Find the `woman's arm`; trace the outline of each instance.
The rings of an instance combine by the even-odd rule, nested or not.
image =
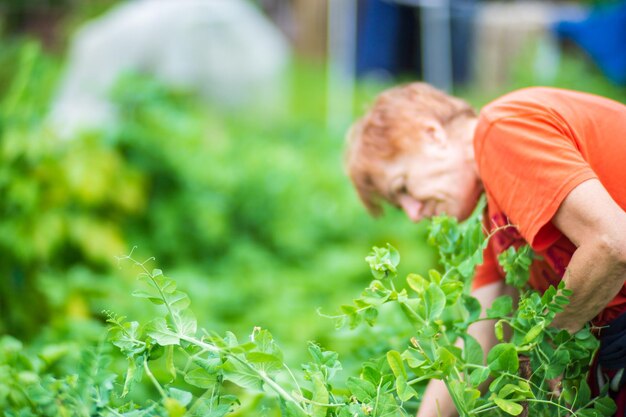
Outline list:
[[[563,202],[552,220],[553,224],[577,246],[563,278],[567,287],[573,291],[569,304],[564,311],[556,316],[553,325],[574,332],[578,330],[597,315],[615,297],[622,287],[626,278],[626,213],[611,197],[600,181],[593,179],[582,183],[572,190]]]

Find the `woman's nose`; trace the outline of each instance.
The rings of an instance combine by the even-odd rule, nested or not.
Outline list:
[[[423,204],[414,198],[406,194],[399,197],[398,202],[409,219],[414,222],[418,222],[422,217],[421,212]]]

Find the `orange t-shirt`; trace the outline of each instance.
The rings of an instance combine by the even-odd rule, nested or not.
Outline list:
[[[485,253],[485,263],[477,268],[474,289],[502,279],[504,274],[497,262],[496,256],[511,245],[519,246],[528,242],[541,259],[534,261],[531,270],[530,285],[541,292],[560,281],[576,247],[552,224],[551,220],[568,193],[585,180],[597,178],[621,208],[626,210],[626,106],[605,98],[583,93],[551,88],[534,87],[516,91],[500,98],[489,104],[481,111],[474,139],[475,154],[479,172],[487,194],[487,223],[490,230],[508,224],[516,226],[498,231],[491,239]],[[626,310],[626,285],[593,322],[599,325],[604,324]]]

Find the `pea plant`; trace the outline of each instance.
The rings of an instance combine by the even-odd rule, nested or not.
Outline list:
[[[575,334],[549,327],[555,315],[563,310],[571,293],[562,282],[557,288],[551,287],[542,295],[526,287],[533,254],[529,247],[511,248],[500,255],[499,261],[506,273],[506,282],[519,290],[520,296],[516,309],[513,299],[507,295],[497,298],[483,317],[481,305],[468,291],[475,266],[482,262],[482,254],[487,242],[482,236],[480,222],[472,221],[459,225],[454,219],[434,218],[429,238],[439,249],[440,260],[446,272],[431,270],[427,277],[409,273],[406,279],[407,289],[396,290],[393,281],[397,274],[399,255],[391,246],[376,248],[367,259],[376,278],[352,306],[343,306],[344,314],[335,318],[353,327],[364,321],[373,324],[380,304],[396,303],[414,327],[414,335],[403,352],[389,351],[386,358],[393,373],[396,397],[404,402],[418,395],[413,385],[423,380],[438,379],[444,381],[460,416],[496,415],[555,416],[609,416],[615,412],[615,403],[605,395],[593,399],[586,378],[593,355],[599,345],[588,326]],[[500,341],[488,352],[484,352],[477,340],[467,333],[468,327],[481,320],[493,320],[495,336]]]
[[[178,290],[174,281],[164,276],[160,269],[149,270],[144,263],[125,257],[141,269],[141,278],[148,290],[134,292],[134,296],[145,299],[163,307],[164,315],[144,325],[109,313],[111,342],[128,358],[128,368],[121,396],[126,396],[143,374],[153,385],[162,398],[151,405],[156,412],[171,416],[203,416],[218,417],[225,416],[236,408],[239,399],[224,392],[224,384],[227,380],[245,390],[256,392],[270,391],[277,397],[282,415],[297,417],[314,417],[331,416],[346,417],[376,415],[406,415],[390,387],[393,378],[384,361],[363,365],[378,385],[385,383],[384,391],[362,378],[350,378],[347,383],[352,394],[335,395],[331,380],[341,368],[337,353],[324,350],[313,342],[307,347],[312,361],[301,365],[301,373],[298,378],[284,361],[282,352],[268,330],[257,328],[244,340],[240,340],[232,333],[220,336],[197,328],[197,321],[189,309],[190,302],[188,295]],[[151,362],[163,355],[169,375],[166,383],[159,382],[151,370]],[[199,395],[174,387],[173,382],[180,376],[193,391],[201,390]]]
[[[339,327],[375,326],[384,306],[398,309],[414,330],[403,351],[391,350],[362,364],[359,374],[340,381],[342,367],[337,354],[310,342],[308,346],[310,361],[293,370],[285,361],[282,351],[267,329],[256,328],[244,340],[231,333],[220,335],[200,328],[190,308],[190,297],[159,269],[149,269],[150,260],[141,263],[131,254],[122,258],[139,268],[142,288],[132,295],[156,305],[160,313],[150,322],[140,323],[107,311],[110,343],[127,359],[126,373],[121,379],[110,370],[106,344],[84,354],[78,373],[60,377],[39,372],[44,361],[25,358],[17,342],[6,339],[0,343],[0,381],[0,403],[7,416],[55,415],[106,416],[191,416],[220,417],[240,413],[242,393],[251,392],[276,398],[280,415],[288,417],[409,417],[406,404],[421,401],[418,386],[428,379],[443,380],[461,416],[563,416],[596,417],[613,415],[616,405],[605,395],[593,398],[585,378],[598,343],[588,327],[575,334],[549,327],[554,317],[567,304],[570,293],[562,284],[541,294],[527,288],[528,270],[534,256],[529,247],[511,248],[498,258],[506,274],[506,281],[520,290],[517,303],[509,296],[500,296],[486,312],[470,292],[474,269],[480,262],[489,237],[482,234],[481,208],[464,224],[443,216],[432,220],[429,242],[438,248],[442,270],[430,270],[426,277],[409,273],[401,287],[397,285],[400,256],[393,247],[375,248],[366,259],[374,277],[362,294],[333,317]],[[487,353],[467,331],[470,324],[491,319],[498,343]],[[131,394],[141,381],[149,383],[157,396],[139,403]]]

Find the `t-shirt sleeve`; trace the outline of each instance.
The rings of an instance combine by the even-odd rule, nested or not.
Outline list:
[[[504,279],[500,272],[497,259],[495,255],[492,242],[494,240],[490,240],[487,247],[485,249],[483,255],[483,263],[476,268],[475,275],[472,284],[472,289],[474,290],[484,286]]]
[[[481,178],[487,190],[527,242],[536,250],[543,250],[560,238],[561,234],[551,223],[552,218],[567,195],[579,184],[589,179],[597,177],[580,152],[574,134],[548,115],[538,114],[503,118],[491,123],[477,147],[477,161]]]

